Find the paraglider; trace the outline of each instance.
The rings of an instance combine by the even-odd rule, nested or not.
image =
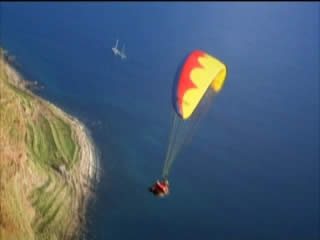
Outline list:
[[[179,76],[173,85],[173,92],[172,96],[173,106],[173,113],[172,128],[171,130],[166,158],[162,174],[162,183],[168,183],[163,185],[169,187],[168,182],[169,171],[173,162],[183,145],[190,142],[199,121],[208,111],[215,97],[221,90],[226,79],[227,71],[226,65],[219,60],[205,52],[200,50],[194,50],[187,58],[182,66],[181,71],[178,69]],[[157,184],[150,188],[149,190],[157,196],[165,196],[169,193],[161,190]],[[156,193],[160,192],[160,195],[155,194]]]
[[[153,193],[154,195],[159,197],[163,197],[169,194],[169,184],[168,180],[164,180],[162,181],[158,181],[151,187],[149,187],[149,191]]]

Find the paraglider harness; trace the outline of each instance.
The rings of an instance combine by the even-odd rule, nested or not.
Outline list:
[[[149,186],[149,191],[153,193],[154,195],[159,197],[163,197],[169,194],[169,183],[167,179],[163,179],[162,181],[158,181],[150,187]]]

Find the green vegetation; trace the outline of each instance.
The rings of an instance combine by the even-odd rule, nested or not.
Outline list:
[[[70,125],[66,124],[66,122],[59,118],[54,118],[50,121],[50,125],[53,135],[57,148],[61,154],[65,164],[68,168],[71,168],[73,163],[77,159],[75,155],[77,151],[77,147],[74,142],[72,138],[72,133]]]
[[[73,138],[72,133],[71,127],[65,122],[57,117],[53,116],[49,118],[47,118],[41,115],[38,120],[36,125],[32,120],[28,124],[28,131],[26,137],[26,142],[33,159],[35,163],[42,167],[53,167],[57,168],[62,165],[64,165],[69,169],[71,168],[77,159],[76,154],[76,145]]]
[[[77,135],[69,119],[62,113],[24,88],[17,84],[15,73],[2,57],[0,63],[0,138],[1,146],[0,153],[1,157],[0,166],[0,240],[66,240],[73,239],[79,229],[79,214],[83,212],[79,207],[83,199],[81,186],[77,185],[81,177],[79,146]],[[0,55],[4,52],[0,47]]]

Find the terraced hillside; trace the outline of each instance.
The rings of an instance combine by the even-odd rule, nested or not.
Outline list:
[[[27,82],[23,81],[17,72],[8,63],[3,56],[3,50],[1,50],[0,69],[0,195],[0,240],[67,240],[77,238],[84,226],[85,221],[84,217],[88,200],[90,195],[90,187],[95,171],[95,159],[93,147],[83,127],[80,123],[51,104],[36,96],[25,88]]]

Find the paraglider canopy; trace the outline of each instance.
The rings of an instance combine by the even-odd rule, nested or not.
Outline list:
[[[177,83],[176,90],[174,98],[175,104],[174,102],[176,113],[183,119],[187,119],[191,116],[210,86],[211,86],[213,91],[217,94],[222,88],[227,74],[226,67],[222,62],[210,55],[200,50],[195,50],[190,54],[185,62],[181,71],[180,77]]]

